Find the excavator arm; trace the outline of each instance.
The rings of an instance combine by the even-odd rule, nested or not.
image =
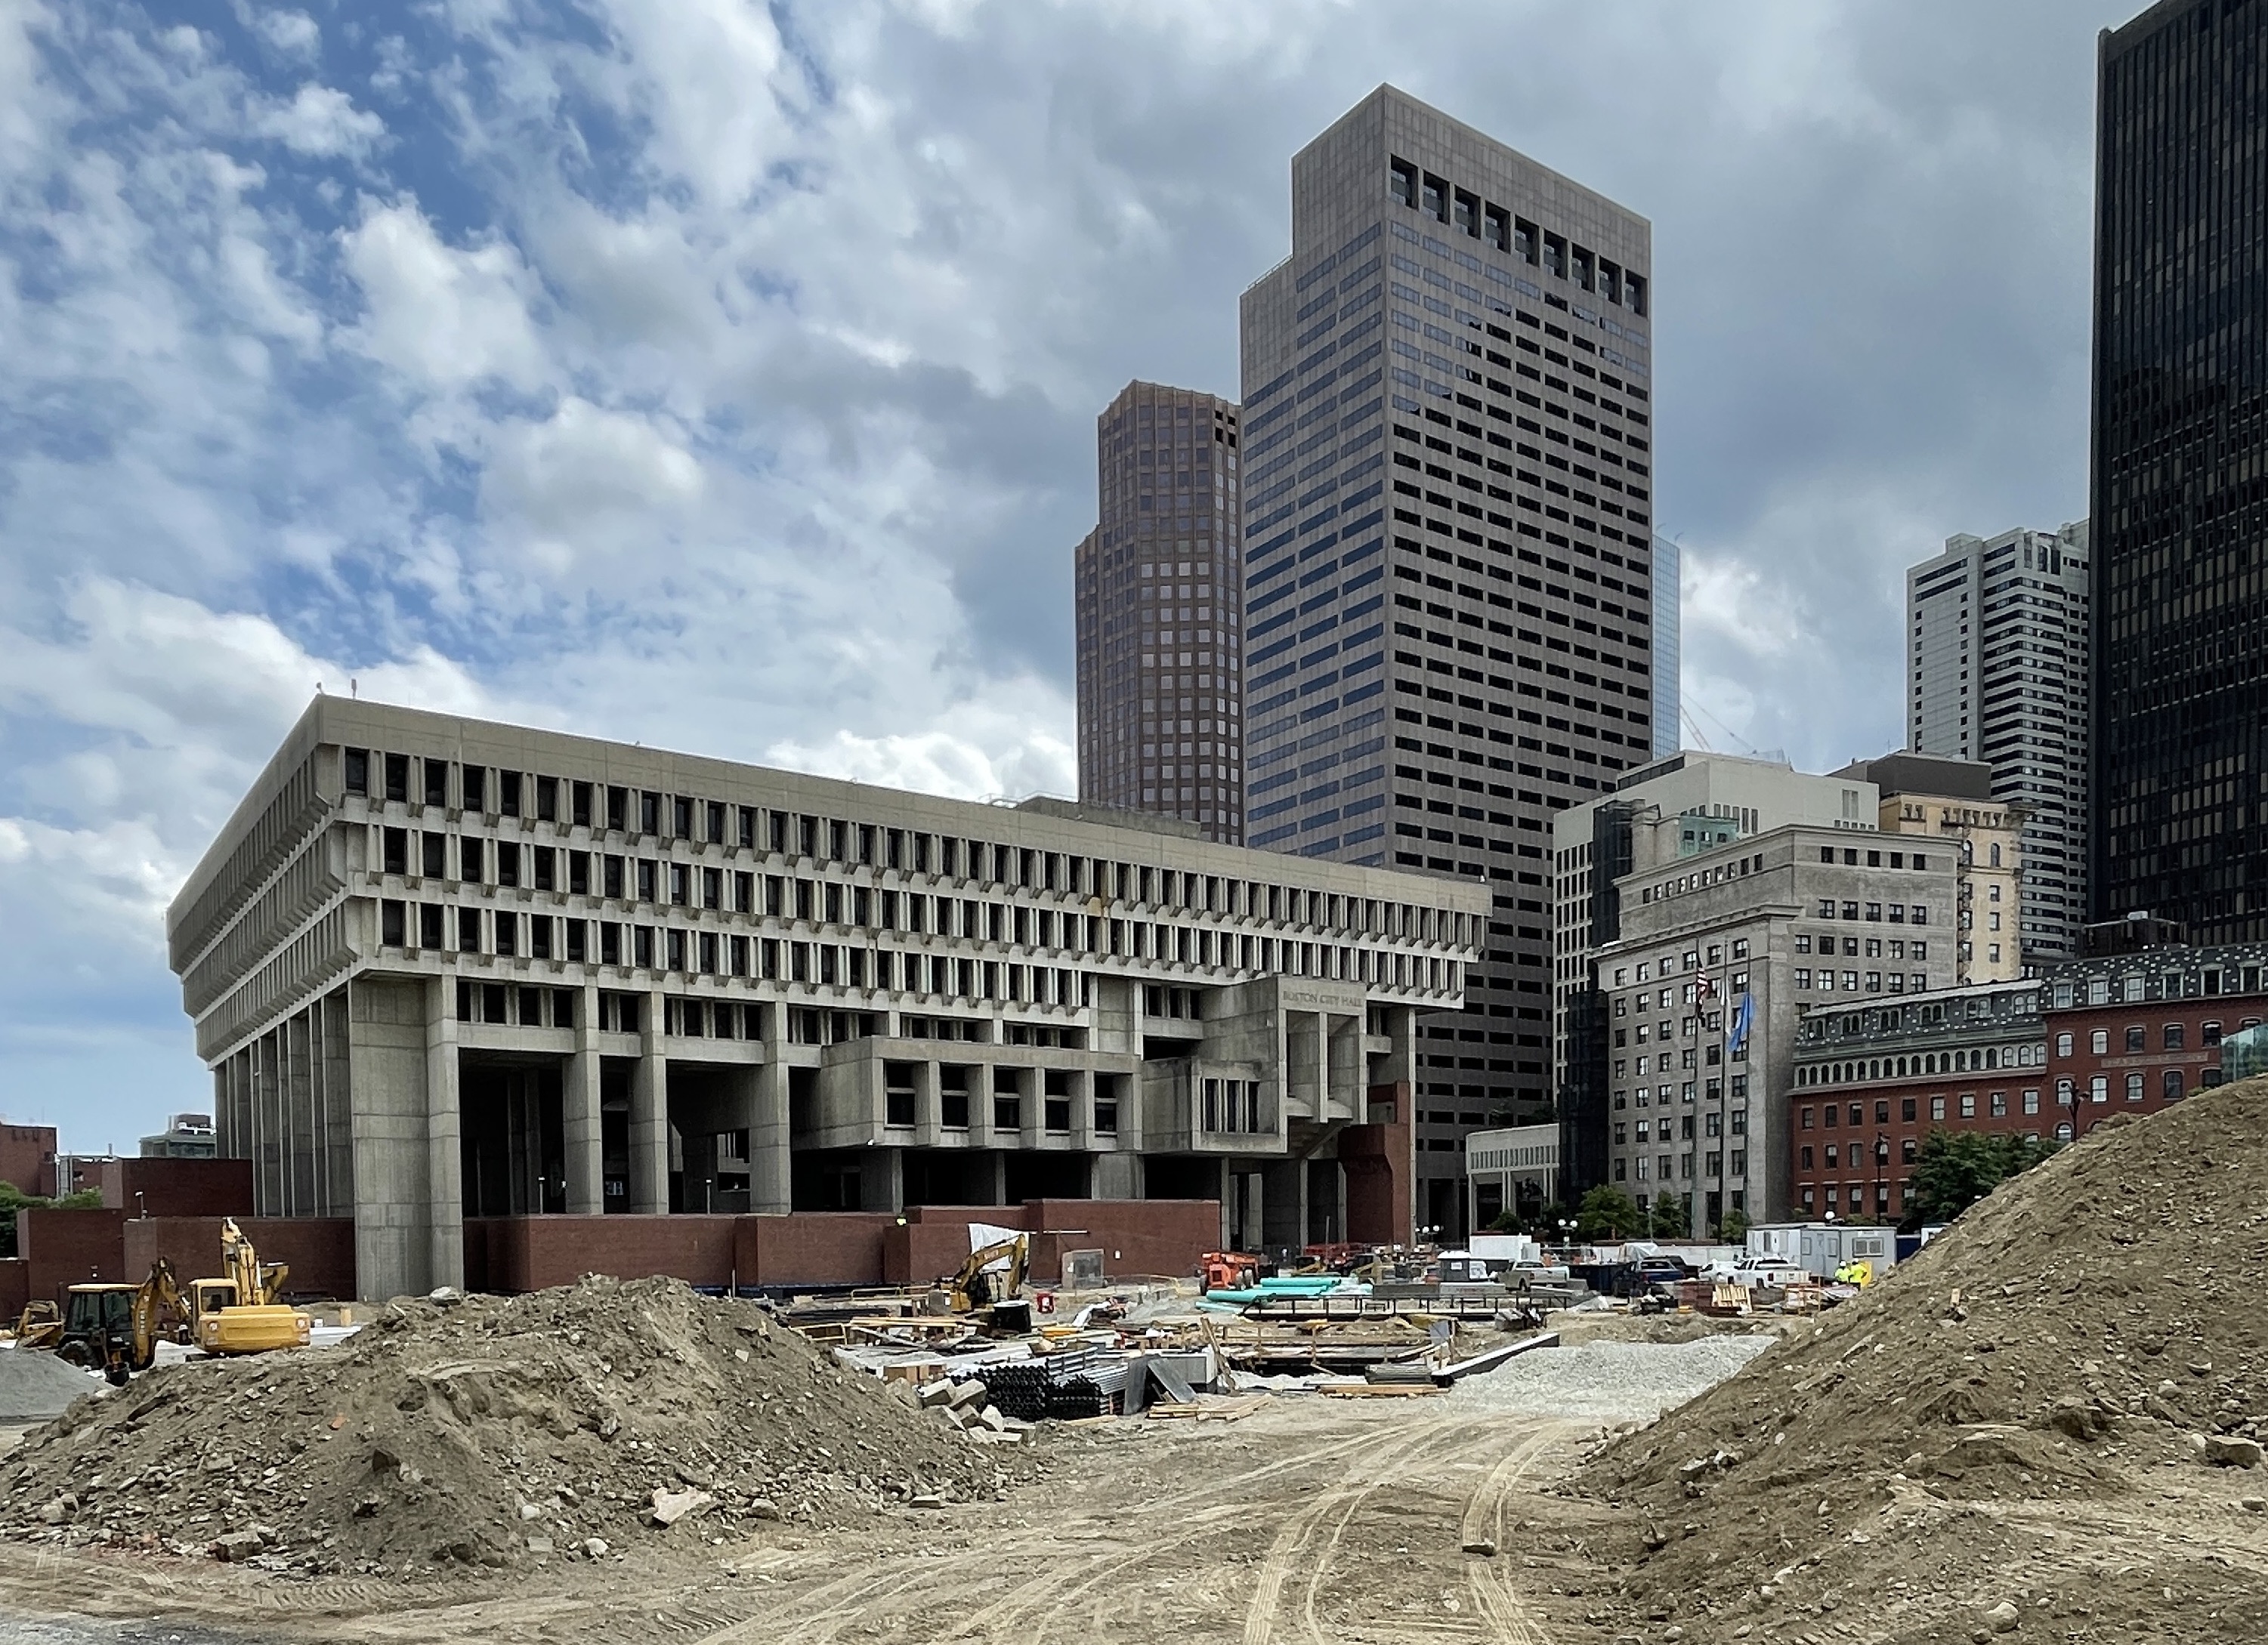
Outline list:
[[[1028,1266],[1028,1237],[1021,1234],[976,1249],[945,1284],[954,1312],[968,1312],[1017,1295],[1022,1287]],[[1005,1258],[1009,1264],[1004,1284],[997,1284],[987,1270]]]
[[[154,1261],[149,1276],[136,1291],[129,1313],[130,1339],[128,1345],[132,1370],[146,1370],[154,1362],[155,1346],[161,1333],[163,1318],[168,1314],[178,1319],[187,1317],[184,1300],[170,1262],[161,1256]]]

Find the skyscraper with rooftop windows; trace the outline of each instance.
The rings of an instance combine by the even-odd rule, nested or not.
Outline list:
[[[1076,564],[1079,791],[1086,804],[1181,818],[1220,843],[1242,841],[1240,515],[1238,474],[1239,408],[1207,393],[1135,381],[1098,418],[1098,526],[1078,546]]]
[[[1417,1105],[1420,1221],[1462,1233],[1461,1145],[1470,1129],[1549,1115],[1551,813],[1610,789],[1617,773],[1652,758],[1657,736],[1650,227],[1645,219],[1389,86],[1380,87],[1293,158],[1291,254],[1245,292],[1242,304],[1246,843],[1343,861],[1431,870],[1489,882],[1495,901],[1489,944],[1462,1012],[1435,1017],[1422,1038]]]
[[[1963,533],[1948,539],[1944,552],[1908,570],[1908,747],[1917,752],[1991,764],[1993,799],[2021,811],[2020,948],[2023,963],[2037,966],[2073,958],[2085,907],[2089,553],[2087,521],[2051,532],[2015,529],[1988,540]]]

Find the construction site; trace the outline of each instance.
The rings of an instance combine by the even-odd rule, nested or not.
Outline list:
[[[26,1335],[0,1352],[0,1588],[13,1638],[277,1640],[1404,1640],[1678,1641],[2252,1641],[2268,1626],[2268,1469],[2262,1468],[2268,1328],[2239,1298],[2268,1255],[2268,1081],[2227,1085],[2148,1119],[2110,1122],[1984,1199],[1913,1258],[1845,1297],[1690,1283],[1636,1304],[1524,1277],[1462,1284],[1445,1258],[1425,1281],[1255,1276],[1229,1262],[1199,1281],[1030,1284],[1027,1240],[1011,1233],[931,1288],[771,1299],[704,1295],[675,1280],[601,1278],[508,1297],[442,1292],[335,1320],[252,1297],[269,1279],[239,1237],[233,1296],[212,1300],[198,1345],[152,1339],[134,1315],[74,1355]]]

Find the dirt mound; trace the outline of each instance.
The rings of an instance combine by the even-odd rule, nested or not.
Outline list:
[[[1823,1627],[1837,1607],[1873,1641],[1962,1641],[2022,1627],[2074,1640],[2249,1640],[2268,1623],[2268,1585],[2254,1575],[2268,1553],[2268,1470],[2257,1467],[2268,1402],[2268,1080],[2206,1091],[2154,1118],[2110,1123],[1995,1193],[1864,1296],[1791,1333],[1746,1370],[1594,1459],[1584,1487],[1638,1511],[1619,1556],[1630,1563],[1630,1614],[1682,1624],[1685,1640],[1795,1637],[1783,1630]]]
[[[77,1398],[102,1392],[107,1385],[99,1376],[63,1362],[52,1353],[0,1348],[0,1422],[35,1422],[60,1414]]]
[[[249,1559],[281,1568],[380,1574],[633,1553],[652,1538],[689,1542],[756,1519],[831,1524],[916,1496],[992,1497],[1005,1479],[995,1459],[872,1378],[849,1372],[751,1303],[704,1298],[675,1281],[593,1280],[522,1297],[396,1302],[342,1347],[158,1367],[110,1399],[82,1404],[33,1434],[0,1472],[0,1533]],[[657,1502],[683,1516],[671,1528],[657,1525]]]

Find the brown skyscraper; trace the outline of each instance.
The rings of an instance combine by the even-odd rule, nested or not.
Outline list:
[[[1137,381],[1130,384],[1098,419],[1099,526],[1079,545],[1076,569],[1079,794],[1085,803],[1183,818],[1221,843],[1242,843],[1241,625],[1242,599],[1237,404],[1209,394]]]

